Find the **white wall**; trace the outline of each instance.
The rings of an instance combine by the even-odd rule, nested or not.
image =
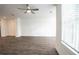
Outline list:
[[[25,5],[23,4],[24,5],[18,4],[20,5],[14,4],[11,5],[2,5],[1,7],[2,11],[1,15],[3,16],[3,15],[7,16],[11,16],[13,13],[18,19],[19,17],[20,21],[16,19],[17,20],[17,24],[16,22],[17,26],[16,29],[17,27],[16,31],[17,31],[16,35],[19,36],[54,36],[55,38],[56,34],[56,7],[52,4],[33,4],[29,5],[32,6],[34,8],[38,8],[39,10],[40,11],[35,11],[35,14],[29,14],[31,15],[25,14],[24,15],[24,11],[16,9],[22,7],[23,9]]]
[[[56,34],[56,9],[54,6],[52,9],[52,13],[51,13],[47,11],[49,13],[46,14],[45,12],[43,15],[43,13],[40,15],[30,15],[23,18],[22,17],[20,23],[21,21],[21,36],[54,36],[55,38]],[[38,12],[37,14],[39,14]]]
[[[20,37],[21,35],[21,20],[22,19],[18,18],[16,20],[16,37]]]
[[[61,35],[62,32],[61,27],[62,29],[61,24],[61,20],[62,22],[61,17],[62,17],[61,14],[61,5],[57,5],[57,33],[55,34],[57,34],[56,38],[58,39],[56,39],[57,45],[56,43],[56,48],[60,55],[72,55],[76,54],[64,45],[61,43],[61,37],[62,33]]]

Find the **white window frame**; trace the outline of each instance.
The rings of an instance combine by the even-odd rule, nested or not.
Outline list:
[[[76,4],[70,5],[69,4],[67,5],[66,3],[65,5],[62,5],[62,9],[61,10],[62,10],[62,15],[61,16],[62,16],[62,22],[61,23],[62,23],[62,35],[61,36],[62,36],[62,40],[61,40],[62,43],[64,43],[65,46],[67,46],[68,48],[70,48],[78,53],[79,53],[79,37],[78,38],[79,30],[78,30],[79,20],[78,19],[79,19],[78,17],[79,17],[79,11],[78,10],[79,10],[78,6],[79,7],[79,5]],[[69,32],[68,28],[71,29]],[[71,8],[71,9],[69,9],[69,8]],[[67,13],[69,13],[68,15]],[[69,34],[67,35],[67,33]],[[69,10],[71,10],[69,11]],[[70,22],[68,23],[68,22]],[[67,26],[67,25],[69,25]],[[71,26],[69,27],[69,26]],[[69,36],[69,35],[71,35]],[[69,37],[71,37],[69,38]],[[70,6],[70,7],[69,7]],[[67,9],[68,8],[68,9]],[[65,10],[66,9],[66,10]],[[67,11],[67,12],[66,11]],[[78,13],[77,12],[78,12]],[[65,13],[65,14],[64,14]],[[67,15],[67,16],[66,15]],[[78,16],[78,17],[77,16]],[[76,20],[77,19],[77,20]],[[78,21],[77,21],[78,20]],[[67,27],[67,28],[66,28]],[[70,40],[70,41],[69,40]]]

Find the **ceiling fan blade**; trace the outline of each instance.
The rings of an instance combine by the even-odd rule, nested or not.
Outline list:
[[[31,13],[35,14],[32,10]]]
[[[28,5],[30,4],[26,4],[26,7],[30,6]]]
[[[38,9],[32,9],[30,10],[36,11],[40,10]]]
[[[27,10],[22,8],[17,8],[17,9],[22,10]]]
[[[28,11],[23,12],[26,14],[27,12]]]

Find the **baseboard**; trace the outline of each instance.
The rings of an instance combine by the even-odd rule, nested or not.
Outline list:
[[[5,36],[1,38],[9,37],[13,37],[20,38],[20,37],[27,38],[53,38],[54,39],[55,38],[56,40],[56,37],[50,36]]]
[[[55,36],[46,36],[34,35],[16,35],[16,37],[57,37]]]
[[[17,37],[15,36],[3,36],[0,38],[11,37]]]

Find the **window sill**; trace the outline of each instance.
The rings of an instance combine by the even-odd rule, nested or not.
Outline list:
[[[77,52],[65,43],[66,42],[61,41],[62,44],[71,51],[75,54],[78,55],[79,53]]]

